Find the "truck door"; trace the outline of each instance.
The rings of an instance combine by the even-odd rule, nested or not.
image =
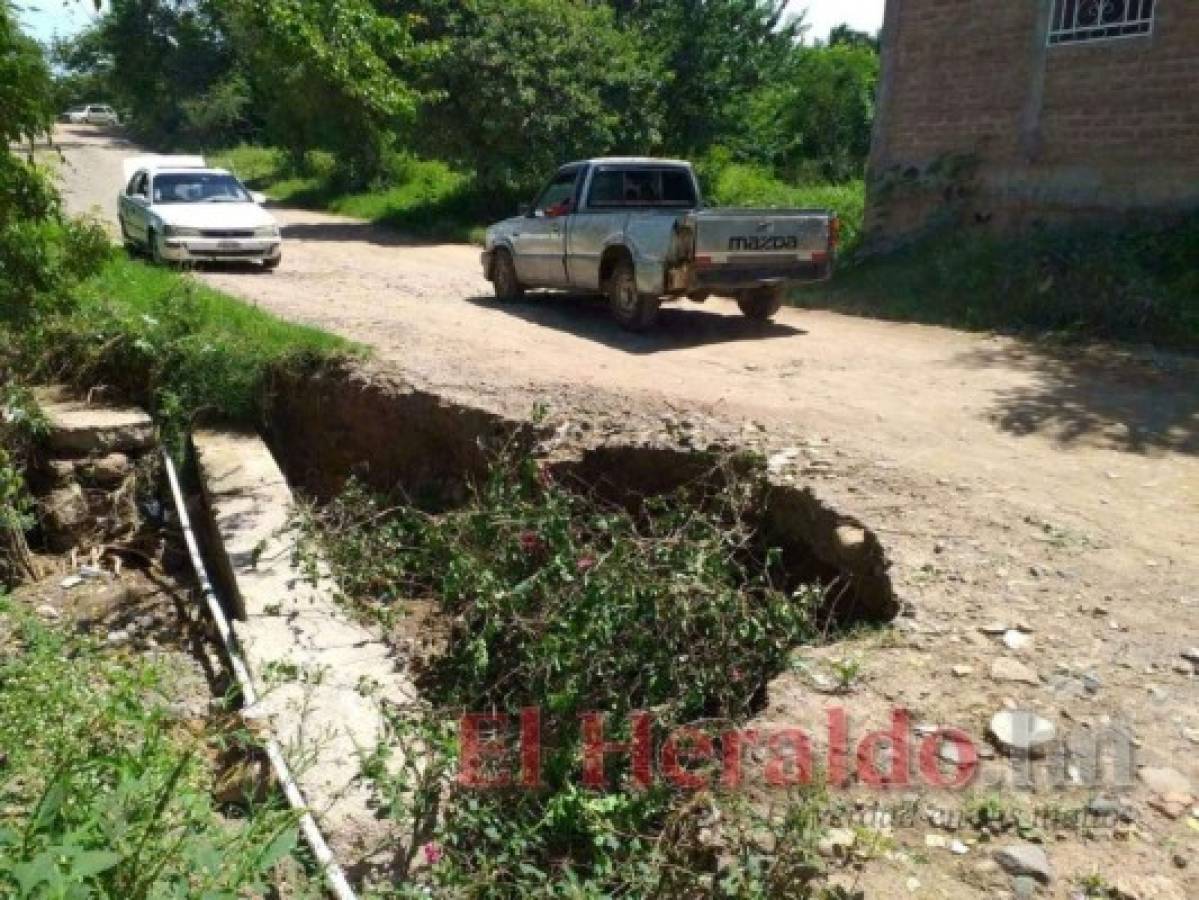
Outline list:
[[[567,220],[576,203],[576,186],[581,170],[576,167],[559,172],[541,194],[528,217],[522,222],[519,234],[514,235],[518,280],[531,287],[566,287],[568,283],[565,259]]]

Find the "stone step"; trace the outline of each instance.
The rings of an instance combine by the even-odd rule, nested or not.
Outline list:
[[[46,442],[50,452],[72,456],[102,455],[117,452],[136,455],[152,448],[155,442],[154,423],[145,411],[135,407],[121,407],[90,403],[72,396],[62,388],[37,388],[34,393],[36,402],[49,424]]]

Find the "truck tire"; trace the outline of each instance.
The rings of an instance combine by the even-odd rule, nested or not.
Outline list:
[[[781,308],[785,294],[784,288],[778,287],[762,287],[743,292],[737,298],[738,305],[742,313],[750,320],[762,322],[770,320]]]
[[[524,296],[525,290],[518,280],[514,262],[511,253],[505,249],[499,249],[495,251],[492,272],[492,281],[496,298],[501,301],[515,301]]]
[[[607,295],[613,316],[621,326],[630,331],[645,331],[655,323],[660,306],[660,298],[638,293],[634,267],[630,260],[625,259],[616,263],[607,283]]]

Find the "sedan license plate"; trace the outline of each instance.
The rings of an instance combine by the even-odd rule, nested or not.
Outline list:
[[[220,241],[217,245],[217,250],[236,250],[240,249],[240,244],[235,241]]]

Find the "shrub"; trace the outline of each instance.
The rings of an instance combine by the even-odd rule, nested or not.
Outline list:
[[[968,232],[944,233],[885,257],[872,258],[825,290],[804,292],[804,303],[856,313],[978,329],[1049,332],[1064,336],[1143,341],[1184,348],[1199,348],[1199,278],[1193,262],[1199,255],[1199,215],[1177,224],[1129,226],[1117,231],[1091,227],[1048,229],[1009,239]]]
[[[198,736],[174,723],[166,707],[172,694],[171,674],[163,666],[132,659],[106,657],[99,646],[88,639],[47,628],[0,595],[0,745],[4,779],[0,787],[0,894],[27,897],[128,897],[265,895],[273,867],[297,846],[296,814],[282,807],[256,806],[239,822],[219,814],[212,799],[212,774],[205,764],[205,740],[217,740],[215,733]]]
[[[727,153],[716,152],[701,160],[697,166],[709,203],[722,206],[745,206],[826,208],[836,212],[842,224],[841,260],[851,264],[860,241],[865,205],[865,186],[863,181],[853,181],[840,184],[814,183],[794,186],[781,180],[768,168],[732,162]]]
[[[749,514],[759,500],[757,479],[732,475],[727,489],[689,488],[631,511],[564,488],[532,460],[500,460],[463,507],[432,514],[352,488],[307,523],[351,601],[371,615],[390,620],[404,598],[430,598],[453,625],[445,652],[426,671],[425,692],[437,710],[428,722],[397,710],[392,721],[396,738],[421,749],[421,765],[400,765],[405,755],[381,746],[364,768],[388,810],[401,821],[423,823],[429,866],[399,896],[425,896],[434,886],[456,896],[545,897],[664,896],[811,897],[815,798],[791,796],[795,816],[770,826],[778,844],[768,853],[741,842],[737,831],[754,817],[727,801],[690,802],[662,782],[643,792],[618,779],[611,793],[591,793],[573,782],[580,751],[579,712],[607,712],[609,739],[620,740],[630,710],[651,708],[662,730],[706,716],[735,722],[747,717],[767,680],[781,670],[793,645],[811,639],[819,589],[788,586],[775,551],[761,544]],[[528,705],[544,709],[544,790],[524,793],[445,790],[456,761],[454,734],[438,716],[455,717],[461,710],[515,712]],[[697,819],[726,817],[725,848],[731,856],[722,865],[698,836]]]

